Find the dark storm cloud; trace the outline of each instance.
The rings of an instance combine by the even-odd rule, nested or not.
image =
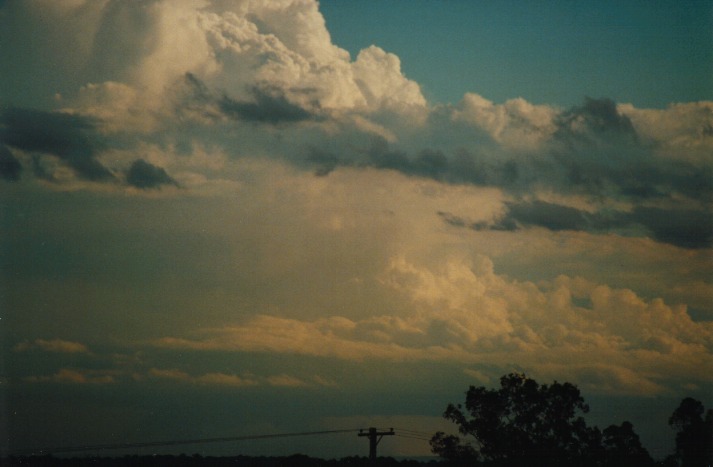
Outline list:
[[[713,245],[713,213],[705,210],[679,210],[644,207],[636,207],[630,212],[618,211],[596,212],[583,211],[572,207],[537,200],[535,201],[506,203],[508,210],[503,217],[494,222],[471,222],[459,216],[446,212],[437,212],[443,221],[453,226],[481,230],[514,231],[530,227],[539,227],[554,231],[584,231],[592,233],[614,232],[631,235],[634,231],[640,235],[648,235],[656,241],[690,249],[706,248]]]
[[[31,166],[33,174],[36,178],[47,181],[52,182],[56,181],[51,167],[47,167],[46,161],[41,156],[37,154],[33,154],[31,158]]]
[[[539,227],[554,231],[583,231],[593,233],[616,233],[629,236],[647,236],[657,241],[685,248],[705,248],[712,244],[711,216],[705,207],[713,201],[713,171],[707,166],[672,157],[660,156],[654,144],[639,137],[630,119],[619,112],[617,105],[610,99],[587,99],[582,105],[563,112],[555,119],[556,131],[535,151],[509,150],[482,134],[477,136],[482,140],[467,148],[453,148],[448,152],[430,149],[410,153],[382,138],[375,138],[361,148],[349,147],[332,151],[313,147],[302,160],[319,175],[326,175],[339,166],[364,167],[394,170],[409,175],[429,178],[445,182],[500,188],[521,201],[508,203],[506,215],[494,222],[473,222],[452,213],[440,212],[441,219],[454,226],[482,230],[512,231],[532,227]],[[538,200],[523,202],[541,189],[561,194],[582,196],[596,204],[598,200],[609,199],[619,200],[632,205],[631,211],[601,210],[592,212]],[[686,197],[691,207],[686,210],[644,208],[639,206],[671,205],[674,199]]]
[[[431,149],[424,149],[414,156],[411,156],[405,152],[390,149],[387,142],[383,139],[375,139],[366,153],[366,161],[367,165],[377,168],[393,169],[410,175],[414,175],[441,180],[449,178],[450,164],[448,159],[445,154],[440,151]]]
[[[207,102],[212,99],[212,95],[210,91],[206,85],[196,76],[192,73],[189,72],[184,75],[184,83],[188,88],[193,98],[194,99],[200,102]]]
[[[498,167],[485,171],[487,183],[502,187],[517,194],[522,194],[522,190],[529,190],[533,185],[549,187],[561,193],[575,193],[596,198],[604,196],[636,202],[663,200],[669,201],[678,193],[703,203],[710,203],[713,199],[713,171],[710,166],[702,166],[678,158],[658,156],[656,143],[646,142],[637,134],[630,118],[619,112],[615,101],[606,98],[598,99],[586,98],[584,104],[561,113],[555,120],[556,130],[551,139],[542,150],[542,157],[531,158],[524,162],[517,162],[511,170],[504,170],[514,161],[505,159]]]
[[[290,101],[282,89],[273,86],[252,87],[250,93],[253,101],[243,101],[234,99],[226,95],[221,98],[218,104],[220,109],[225,115],[238,120],[271,124],[292,123],[314,119],[315,115],[301,106]],[[309,91],[301,91],[305,94]]]
[[[128,170],[126,174],[127,183],[132,186],[142,189],[151,189],[160,187],[162,185],[171,185],[178,186],[177,182],[172,178],[168,174],[163,168],[156,166],[141,159],[137,159]]]
[[[593,193],[600,192],[605,189],[623,195],[648,197],[658,194],[656,187],[641,175],[651,175],[650,158],[650,151],[642,146],[629,118],[618,112],[615,102],[609,99],[596,99],[586,98],[584,105],[562,113],[556,120],[557,129],[555,133],[551,154],[564,178],[563,182],[576,191]]]
[[[677,210],[643,207],[637,207],[630,216],[631,220],[645,226],[652,234],[655,239],[661,242],[667,243],[686,248],[707,248],[713,246],[713,213],[709,210]]]
[[[225,115],[218,104],[220,99],[207,87],[205,83],[192,73],[186,73],[175,89],[176,95],[176,106],[175,111],[178,115],[189,113],[197,114],[211,121],[216,121]]]
[[[102,181],[109,180],[114,178],[110,171],[94,158],[102,145],[95,131],[95,125],[93,121],[82,116],[56,112],[51,112],[14,108],[4,110],[0,115],[0,141],[9,146],[26,151],[50,154],[58,157],[74,170],[79,177],[94,181]]]
[[[444,222],[455,227],[459,227],[468,228],[479,231],[484,230],[507,231],[515,231],[520,228],[516,222],[510,217],[505,217],[495,222],[490,223],[482,221],[476,222],[470,222],[463,218],[448,212],[439,211],[437,214],[442,218]]]
[[[578,192],[594,196],[604,193],[631,200],[649,200],[670,198],[673,193],[680,193],[698,201],[709,202],[713,200],[713,174],[710,167],[700,167],[684,161],[658,157],[655,153],[655,145],[642,143],[630,119],[619,112],[615,102],[610,99],[596,99],[586,98],[584,105],[562,113],[556,121],[557,128],[551,147],[551,153],[554,164],[553,169],[562,173],[561,190]]]
[[[4,145],[0,145],[0,178],[10,181],[16,181],[20,179],[22,167],[18,159],[14,157],[8,148]]]
[[[307,152],[306,156],[304,158],[307,165],[313,167],[315,175],[319,176],[323,176],[327,175],[334,170],[340,165],[343,165],[338,158],[333,154],[316,147],[310,147]]]
[[[509,209],[508,217],[509,219],[522,225],[543,227],[553,231],[570,230],[590,230],[599,228],[602,223],[602,219],[598,216],[594,216],[572,207],[539,201],[524,203],[512,203],[508,205]]]
[[[636,139],[636,133],[632,123],[628,117],[619,113],[615,102],[607,98],[595,99],[586,97],[583,105],[571,109],[563,113],[559,119],[559,137],[566,137],[585,138],[588,132],[598,135],[618,136],[622,138]]]
[[[251,87],[248,91],[249,99],[238,99],[211,89],[200,79],[192,73],[186,73],[182,82],[182,89],[183,99],[181,99],[178,111],[188,110],[201,113],[210,120],[223,116],[240,121],[262,123],[273,125],[298,122],[318,119],[317,115],[311,111],[291,101],[287,95],[287,91],[277,86],[269,85],[259,85]],[[314,91],[310,89],[290,89],[290,94],[307,96]],[[310,104],[315,108],[319,108],[316,100]]]
[[[619,224],[618,215],[606,217],[600,214],[593,214],[570,207],[537,200],[530,202],[516,202],[506,203],[508,210],[503,217],[493,223],[481,222],[471,222],[450,213],[442,212],[437,213],[445,222],[456,227],[466,227],[475,230],[488,230],[513,231],[528,227],[542,227],[552,231],[574,230],[599,231]]]
[[[452,181],[451,166],[447,156],[441,151],[426,149],[421,151],[413,157],[406,152],[390,148],[388,142],[382,138],[373,138],[369,147],[365,150],[343,151],[338,155],[313,146],[307,149],[307,153],[303,158],[304,162],[313,168],[318,175],[326,175],[338,166],[365,167],[394,170],[406,174],[447,181]]]

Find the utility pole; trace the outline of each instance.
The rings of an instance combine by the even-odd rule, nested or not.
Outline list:
[[[367,432],[360,431],[358,435],[360,438],[365,436],[369,438],[369,457],[370,461],[375,461],[377,457],[377,446],[383,436],[388,435],[395,435],[394,429],[390,427],[390,431],[386,431],[380,432],[374,427],[370,427]]]

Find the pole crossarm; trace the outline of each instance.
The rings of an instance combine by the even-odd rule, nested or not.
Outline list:
[[[366,433],[362,429],[358,434],[359,437],[368,437],[370,449],[369,450],[369,460],[376,460],[377,456],[376,451],[377,446],[383,437],[389,435],[395,435],[394,429],[392,428],[388,431],[379,431],[374,427],[370,427]]]

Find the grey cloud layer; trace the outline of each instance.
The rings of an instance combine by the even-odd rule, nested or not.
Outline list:
[[[438,213],[446,223],[458,227],[466,227],[476,230],[514,231],[528,227],[543,227],[552,231],[585,231],[597,233],[618,232],[627,235],[639,235],[646,234],[658,241],[686,248],[707,248],[713,245],[713,214],[706,210],[667,209],[639,206],[628,212],[621,211],[589,212],[570,207],[537,200],[537,201],[512,202],[506,203],[507,211],[505,215],[493,222],[471,222],[452,213],[444,212]]]
[[[102,143],[94,131],[95,123],[91,119],[81,116],[62,113],[48,112],[24,109],[11,108],[2,112],[0,119],[0,141],[6,145],[22,150],[32,152],[47,153],[57,156],[73,169],[82,178],[95,181],[111,180],[113,176],[109,170],[97,161],[96,157],[101,149]]]
[[[117,183],[115,171],[109,169],[98,160],[98,156],[112,143],[98,131],[99,122],[94,118],[60,112],[48,112],[28,109],[10,108],[0,113],[0,150],[0,175],[7,181],[18,181],[23,171],[22,163],[8,148],[12,148],[32,154],[30,161],[35,177],[53,182],[54,176],[43,164],[41,160],[42,155],[55,156],[74,171],[78,178],[95,182]],[[125,176],[128,185],[143,189],[154,188],[164,185],[178,185],[163,169],[138,158],[126,171]]]
[[[131,165],[126,174],[126,180],[129,185],[143,189],[157,188],[163,185],[173,185],[177,186],[177,182],[167,174],[165,170],[141,159],[137,159]]]
[[[461,139],[455,149],[420,149],[413,153],[379,136],[357,131],[355,141],[347,132],[327,134],[322,126],[329,124],[328,113],[315,113],[293,103],[280,88],[253,87],[250,92],[253,100],[243,101],[219,94],[188,73],[184,80],[191,90],[188,100],[182,101],[180,110],[212,117],[197,124],[198,131],[193,136],[210,135],[210,127],[218,125],[229,130],[247,123],[256,124],[255,133],[270,139],[269,129],[260,129],[277,125],[288,133],[293,125],[310,121],[315,137],[301,145],[288,144],[277,147],[275,155],[299,165],[310,167],[319,175],[326,175],[339,167],[356,167],[392,170],[449,183],[496,187],[510,193],[516,199],[507,204],[507,214],[499,220],[470,226],[479,229],[513,230],[530,226],[539,226],[554,230],[579,230],[593,232],[617,231],[635,235],[649,235],[656,240],[687,248],[711,247],[713,222],[708,209],[713,192],[711,165],[656,156],[654,145],[642,141],[629,118],[618,111],[615,103],[607,99],[587,99],[583,106],[559,113],[555,118],[551,137],[535,148],[513,151],[499,145],[486,135],[472,130],[473,140]],[[96,132],[97,120],[64,113],[8,109],[2,115],[2,141],[11,148],[55,155],[75,171],[79,177],[94,181],[115,181],[114,173],[96,159],[108,139]],[[137,160],[124,172],[127,185],[145,189],[178,184],[164,169],[144,160]],[[613,209],[604,205],[594,211],[584,211],[575,207],[539,200],[536,193],[543,190],[560,193],[564,196],[583,195],[595,201],[609,199],[629,204],[627,209]],[[22,166],[9,150],[4,149],[2,159],[3,178],[17,181]],[[465,224],[455,212],[445,218],[452,224]],[[677,197],[690,200],[685,207],[675,207]],[[228,137],[223,144],[241,146],[241,142]],[[35,162],[35,172],[42,176],[41,166]]]
[[[22,166],[18,159],[12,154],[8,148],[4,146],[0,146],[0,177],[6,180],[11,181],[19,180],[22,170]]]
[[[77,83],[74,100],[63,101],[73,113],[29,111],[15,108],[4,111],[2,139],[11,148],[55,154],[84,180],[109,181],[129,169],[127,185],[143,188],[177,184],[169,171],[185,169],[185,160],[147,160],[132,169],[99,161],[102,147],[113,136],[130,134],[134,145],[159,141],[159,147],[217,145],[229,155],[265,154],[311,168],[321,176],[339,167],[364,167],[393,170],[448,183],[498,187],[515,198],[510,210],[524,224],[559,226],[546,222],[529,221],[522,210],[532,208],[535,219],[542,214],[541,192],[587,197],[597,209],[587,220],[568,224],[571,229],[594,230],[605,228],[607,201],[628,203],[629,220],[614,219],[613,226],[635,222],[644,225],[660,240],[683,246],[707,246],[711,239],[690,224],[710,225],[706,213],[713,198],[713,165],[699,154],[713,148],[713,112],[710,103],[697,103],[657,112],[618,105],[610,99],[585,99],[583,105],[564,110],[533,105],[519,98],[497,105],[475,94],[467,94],[458,105],[429,107],[416,84],[401,74],[399,58],[374,46],[362,51],[355,60],[332,43],[315,2],[245,5],[233,9],[220,2],[209,2],[200,8],[188,3],[152,2],[142,6],[111,1],[101,5],[60,5],[46,14],[57,16],[45,35],[66,32],[60,18],[82,18],[85,24],[67,36],[80,46],[65,50],[67,63],[84,63],[83,76],[72,74]],[[0,20],[37,21],[36,11],[14,5]],[[2,171],[5,180],[18,179],[17,156],[3,150]],[[686,209],[669,228],[649,219],[653,208],[665,212]],[[35,172],[49,179],[40,163],[33,163]],[[691,239],[676,238],[681,226]],[[11,40],[10,49],[21,45]],[[102,137],[94,130],[101,125]]]

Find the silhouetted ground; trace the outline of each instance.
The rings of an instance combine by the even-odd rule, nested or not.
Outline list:
[[[0,459],[0,466],[15,466],[38,467],[53,466],[76,467],[117,467],[121,466],[150,467],[174,466],[183,467],[206,466],[259,467],[359,467],[363,466],[392,467],[413,467],[436,466],[437,461],[422,462],[414,460],[398,460],[388,457],[378,458],[373,464],[367,457],[351,457],[327,460],[298,454],[286,457],[252,457],[246,456],[224,457],[205,457],[197,455],[190,456],[184,455],[174,456],[170,455],[109,457],[81,457],[73,458],[46,456],[13,457]]]

